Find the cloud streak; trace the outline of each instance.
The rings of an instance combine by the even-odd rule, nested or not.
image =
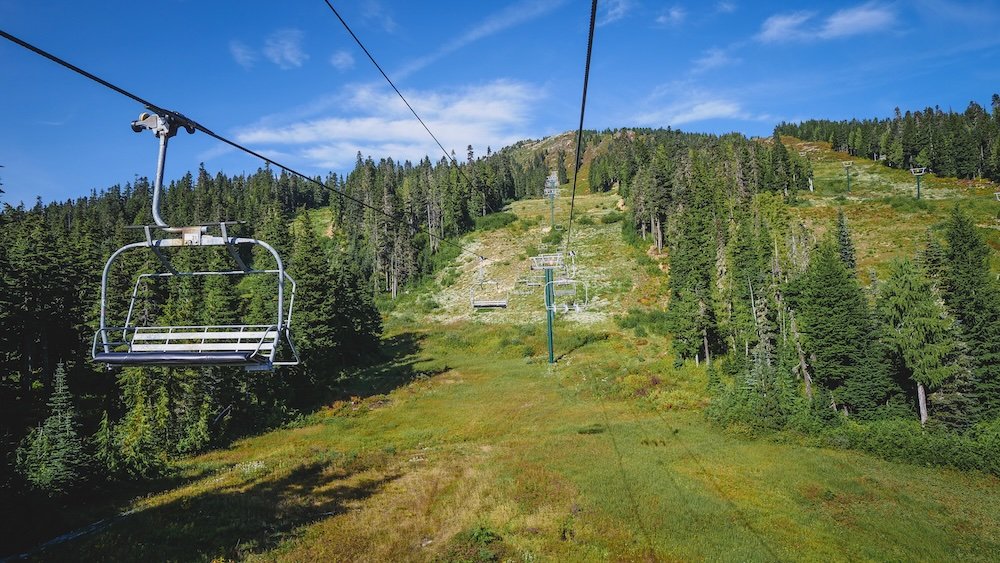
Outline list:
[[[692,73],[701,73],[716,68],[741,62],[741,60],[730,56],[725,50],[717,48],[713,48],[704,52],[702,56],[693,61]]]
[[[895,22],[896,15],[890,8],[877,5],[873,3],[869,3],[857,7],[839,10],[829,17],[824,23],[819,33],[820,38],[828,39],[858,35],[883,30]]]
[[[686,19],[687,13],[681,6],[673,6],[660,14],[655,20],[658,25],[663,26],[676,26],[681,24]]]
[[[605,3],[606,7],[599,16],[595,24],[598,28],[618,21],[626,17],[633,7],[631,0],[611,0]]]
[[[765,43],[770,43],[804,38],[806,34],[802,29],[802,25],[813,17],[814,14],[809,12],[794,12],[796,13],[774,15],[765,20],[760,31],[757,36],[758,40]]]
[[[286,70],[301,67],[309,57],[303,50],[301,44],[305,34],[301,31],[296,29],[282,29],[271,34],[266,40],[263,50],[265,57],[280,68]]]
[[[401,79],[413,74],[451,53],[456,51],[472,43],[508,29],[535,19],[548,13],[565,2],[565,0],[524,0],[492,15],[470,28],[460,35],[431,54],[415,59],[394,73],[394,77]]]
[[[256,53],[247,45],[239,41],[234,40],[229,43],[229,49],[232,56],[236,63],[245,69],[249,69],[253,67],[257,58]]]
[[[342,115],[320,115],[283,124],[274,124],[272,119],[242,128],[236,135],[237,141],[259,147],[263,151],[274,151],[289,155],[291,160],[324,169],[344,170],[352,165],[358,151],[376,158],[388,157],[415,162],[428,155],[435,161],[443,156],[437,146],[394,93],[386,87],[370,85],[351,85],[344,88],[337,97]],[[485,84],[467,87],[454,92],[412,91],[404,92],[411,104],[446,148],[461,153],[471,143],[484,152],[486,146],[502,147],[529,136],[526,130],[538,99],[537,86],[507,80],[499,80]]]
[[[646,104],[656,108],[632,116],[631,121],[641,126],[658,127],[675,126],[718,119],[727,119],[745,121],[767,121],[772,117],[765,114],[755,114],[745,109],[742,103],[732,97],[703,89],[687,81],[661,85],[653,92]]]
[[[861,5],[836,11],[815,24],[816,13],[804,11],[772,15],[764,21],[755,39],[763,43],[775,43],[797,41],[828,40],[871,33],[889,29],[896,21],[897,15],[893,7],[881,5],[875,2],[869,2]]]
[[[352,55],[348,51],[338,51],[332,54],[329,61],[332,66],[338,70],[343,71],[348,70],[354,67],[355,61]]]

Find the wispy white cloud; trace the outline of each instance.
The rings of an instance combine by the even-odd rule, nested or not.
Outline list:
[[[802,25],[813,17],[814,14],[809,12],[796,12],[787,14],[778,14],[771,16],[765,20],[760,31],[756,37],[760,42],[769,43],[783,41],[794,40],[803,38],[806,34],[802,29]]]
[[[332,54],[329,60],[330,64],[337,69],[343,71],[353,68],[355,61],[353,57],[349,52],[341,50]]]
[[[301,67],[309,57],[302,49],[302,41],[305,35],[301,30],[293,29],[282,29],[273,33],[266,39],[263,51],[268,60],[285,70]]]
[[[246,69],[252,68],[256,62],[257,56],[254,50],[245,44],[236,40],[234,40],[229,42],[229,49],[232,56],[236,63]]]
[[[885,29],[895,22],[896,16],[895,11],[886,6],[880,6],[872,2],[860,6],[839,10],[826,19],[819,33],[820,38],[828,39],[863,34]]]
[[[746,109],[740,101],[731,96],[702,88],[688,80],[658,86],[644,104],[652,109],[634,114],[630,120],[637,125],[655,127],[676,126],[716,119],[730,119],[744,121],[770,121],[771,116],[764,114],[756,114]]]
[[[993,25],[1000,21],[1000,12],[994,4],[981,2],[959,2],[947,0],[916,0],[914,3],[917,11],[922,12],[925,17],[939,23],[944,20],[975,27]]]
[[[457,37],[430,54],[411,61],[392,75],[397,78],[404,78],[424,68],[443,57],[472,43],[508,29],[535,19],[548,13],[566,1],[564,0],[523,0],[488,17],[484,20],[468,29]]]
[[[365,0],[362,6],[362,17],[367,21],[375,23],[388,33],[393,33],[398,27],[396,22],[392,15],[382,4],[379,0]]]
[[[737,7],[735,3],[727,1],[718,1],[715,6],[715,11],[718,13],[732,13],[736,11]]]
[[[599,14],[596,23],[597,28],[613,23],[622,19],[633,9],[633,3],[629,0],[610,0],[605,3],[603,8]]]
[[[773,43],[791,41],[826,40],[870,33],[890,29],[897,19],[897,15],[893,7],[875,2],[869,2],[858,6],[839,10],[824,18],[816,25],[809,25],[814,19],[817,13],[804,11],[773,15],[765,20],[756,39],[764,43]]]
[[[343,170],[351,165],[358,151],[376,158],[387,157],[416,161],[428,155],[434,160],[441,158],[440,150],[395,94],[387,88],[370,84],[346,86],[336,97],[338,104],[330,104],[327,98],[313,108],[328,108],[318,115],[281,124],[272,118],[244,128],[236,133],[237,140],[267,150],[289,153],[289,160],[325,169]],[[403,92],[424,121],[447,149],[462,153],[467,145],[472,144],[482,150],[487,146],[500,147],[530,136],[527,129],[539,96],[539,87],[506,79],[446,92],[428,91]],[[334,106],[344,114],[329,114]]]
[[[711,48],[704,52],[702,56],[693,61],[693,65],[692,72],[697,73],[704,72],[708,70],[741,62],[739,58],[731,57],[725,50],[718,48]]]
[[[662,26],[676,26],[681,24],[686,19],[687,13],[682,7],[676,5],[660,13],[656,19],[656,23]]]

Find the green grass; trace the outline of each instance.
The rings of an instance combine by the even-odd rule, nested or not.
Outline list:
[[[39,558],[53,560],[466,560],[971,560],[1000,560],[1000,479],[982,474],[888,462],[861,453],[747,438],[712,427],[701,411],[708,398],[706,367],[675,362],[661,327],[665,256],[623,242],[619,224],[574,225],[574,242],[596,301],[593,312],[556,318],[556,366],[548,366],[540,295],[517,296],[506,311],[473,316],[466,301],[478,262],[460,255],[434,279],[406,292],[387,313],[385,362],[351,374],[341,382],[342,398],[290,426],[179,462],[176,487],[131,501],[134,512],[96,533],[44,551]],[[947,200],[913,207],[874,187],[869,200],[845,199],[863,265],[879,265],[888,249],[874,246],[885,240],[910,252],[918,243],[904,241],[947,214]],[[518,221],[517,226],[476,233],[464,240],[489,256],[488,276],[509,283],[527,271],[525,248],[538,243],[548,222]],[[837,194],[823,190],[791,213],[816,225],[830,225],[837,209],[829,203]],[[600,215],[618,203],[613,194],[577,195],[577,212]],[[511,211],[521,218],[548,214],[545,200],[515,202]],[[569,210],[560,204],[557,219],[564,221]],[[900,228],[902,217],[917,226]]]
[[[855,453],[749,440],[715,430],[696,409],[656,410],[624,392],[612,374],[634,372],[633,365],[664,359],[663,342],[650,345],[616,332],[575,349],[552,370],[542,361],[526,362],[509,342],[517,337],[541,353],[543,333],[535,329],[458,323],[429,332],[400,334],[408,343],[375,379],[388,378],[387,393],[341,401],[314,415],[303,427],[271,432],[183,462],[182,471],[197,477],[185,487],[135,502],[139,511],[100,533],[45,553],[46,558],[171,559],[254,558],[296,560],[425,560],[454,557],[485,546],[514,559],[537,557],[570,560],[634,559],[843,560],[871,559],[990,560],[1000,556],[1000,489],[996,478],[887,462]],[[559,347],[578,337],[560,330]]]
[[[843,209],[857,249],[858,270],[867,284],[870,270],[883,277],[889,262],[896,257],[913,256],[925,247],[927,230],[939,230],[956,202],[974,218],[988,243],[1000,251],[1000,203],[993,195],[1000,186],[985,180],[969,181],[925,175],[922,181],[922,200],[916,200],[915,180],[908,171],[890,168],[871,160],[856,158],[829,150],[829,143],[800,141],[786,136],[783,140],[791,151],[806,151],[814,170],[816,191],[800,193],[800,204],[789,208],[793,216],[820,236],[835,224],[837,208]],[[853,160],[851,193],[846,193],[846,180],[842,161]],[[993,270],[1000,273],[1000,254],[993,253]]]

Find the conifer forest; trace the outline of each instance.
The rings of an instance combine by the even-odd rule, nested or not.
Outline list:
[[[120,247],[143,241],[156,219],[152,178],[142,177],[67,200],[13,203],[0,194],[0,504],[4,509],[0,555],[87,560],[446,560],[450,561],[787,559],[994,560],[1000,556],[1000,281],[1000,95],[993,94],[991,108],[898,110],[889,118],[780,123],[769,137],[692,133],[670,128],[582,129],[569,133],[415,162],[357,154],[352,170],[308,179],[266,163],[252,173],[229,175],[202,167],[166,181],[159,207],[173,225],[205,225],[272,245],[294,283],[294,311],[289,323],[298,364],[257,371],[224,365],[111,366],[95,359],[104,320],[150,327],[267,326],[280,303],[275,279],[238,275],[156,277],[158,271],[280,270],[271,254],[233,245],[124,254],[107,269],[107,299],[102,303],[102,272]],[[925,197],[914,198],[912,173],[926,180]]]

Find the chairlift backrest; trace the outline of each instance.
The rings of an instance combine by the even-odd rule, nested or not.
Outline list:
[[[554,253],[552,254],[542,254],[538,256],[531,257],[531,269],[534,270],[555,269],[562,268],[564,264],[563,253]]]

